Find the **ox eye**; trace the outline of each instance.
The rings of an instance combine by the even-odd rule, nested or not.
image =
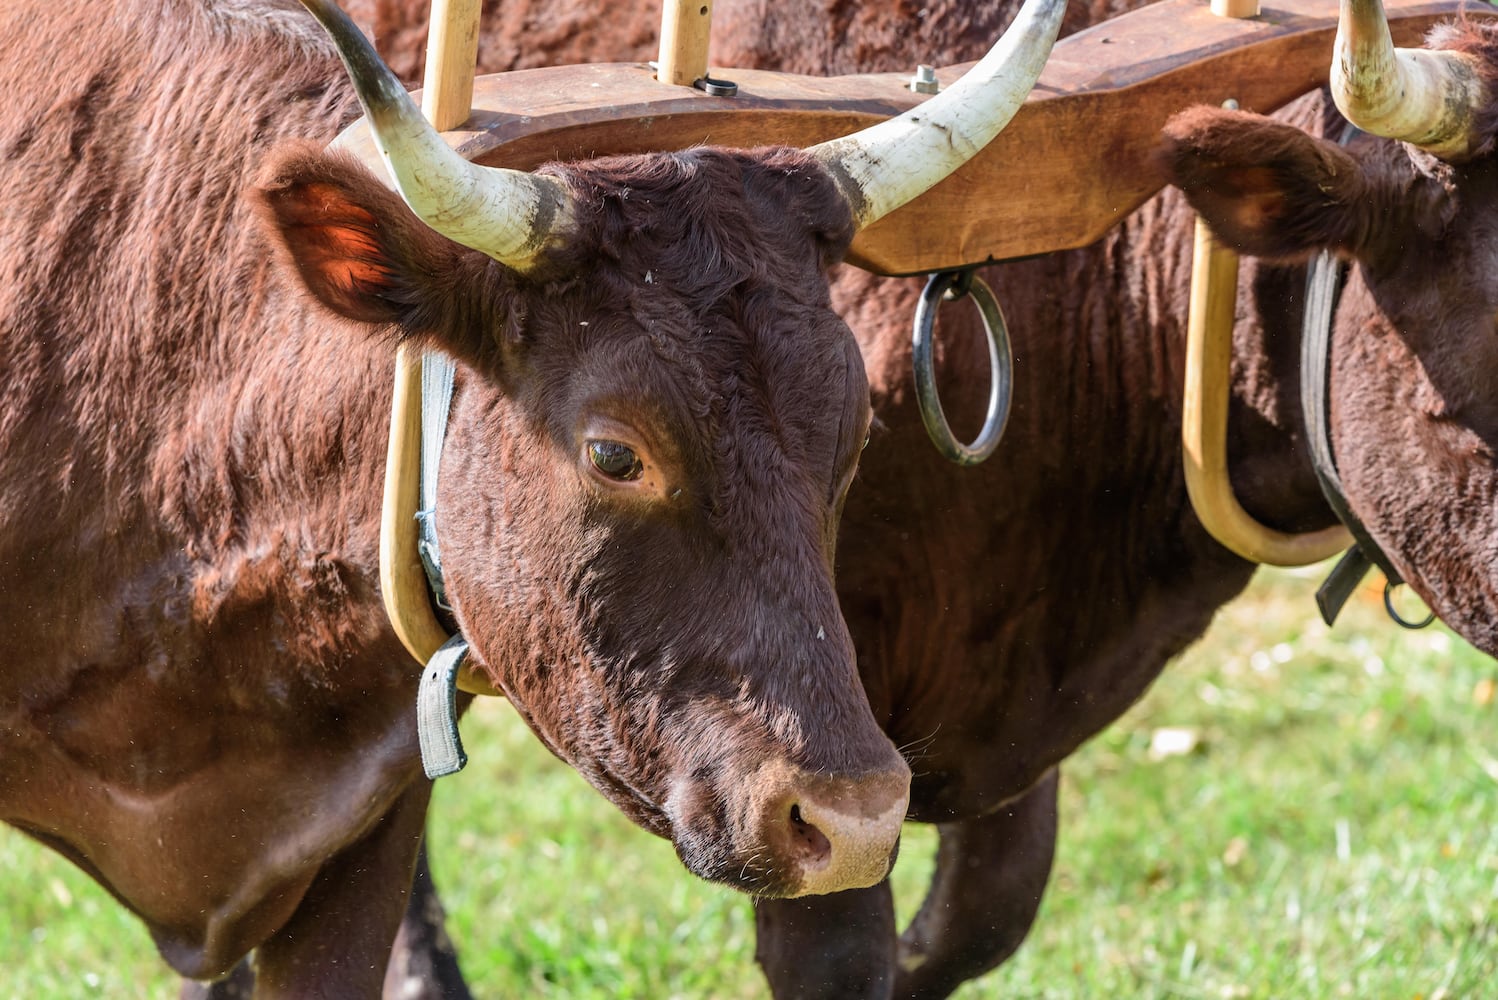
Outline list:
[[[603,440],[588,441],[587,449],[590,461],[597,470],[609,478],[621,481],[630,481],[638,479],[643,474],[643,464],[632,449],[619,442]]]

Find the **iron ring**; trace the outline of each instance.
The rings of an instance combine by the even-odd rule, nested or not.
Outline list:
[[[1398,625],[1408,630],[1420,630],[1432,624],[1437,616],[1432,610],[1425,620],[1417,623],[1411,622],[1403,618],[1396,610],[1393,604],[1391,596],[1395,588],[1401,584],[1394,584],[1386,579],[1384,591],[1384,606],[1389,617]]]
[[[912,333],[913,365],[917,397],[923,422],[932,441],[943,456],[959,465],[975,465],[990,457],[1000,441],[1008,419],[1012,394],[1012,350],[1003,314],[991,289],[971,272],[948,271],[932,274],[920,296]],[[987,337],[990,366],[990,392],[985,422],[977,438],[970,444],[964,444],[956,439],[944,414],[936,385],[934,366],[933,333],[935,317],[941,301],[953,301],[969,293],[980,313]]]

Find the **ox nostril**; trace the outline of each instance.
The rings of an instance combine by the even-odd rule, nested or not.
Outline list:
[[[830,859],[832,847],[829,840],[818,827],[806,821],[801,812],[799,804],[792,803],[790,810],[790,822],[794,852],[803,863],[814,868],[824,866]]]

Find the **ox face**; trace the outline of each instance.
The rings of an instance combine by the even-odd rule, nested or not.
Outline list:
[[[273,167],[261,193],[274,234],[313,295],[343,317],[383,324],[448,351],[464,365],[439,486],[438,524],[450,594],[477,657],[543,740],[641,825],[671,839],[691,871],[763,894],[795,894],[870,885],[886,875],[906,808],[910,771],[870,715],[832,583],[836,521],[872,417],[857,344],[828,303],[825,272],[853,235],[853,219],[830,178],[803,152],[732,153],[715,151],[598,162],[569,170],[563,179],[585,209],[578,232],[526,277],[429,231],[360,165],[306,149],[285,155]]]
[[[335,41],[398,199],[353,160],[302,149],[274,158],[260,198],[274,235],[313,296],[343,317],[387,326],[448,351],[467,366],[438,486],[438,532],[458,620],[482,663],[546,743],[644,826],[672,838],[689,869],[761,894],[790,895],[871,886],[886,875],[908,800],[909,768],[872,720],[831,582],[838,514],[871,419],[867,385],[855,340],[830,308],[825,275],[855,233],[938,182],[996,134],[1025,100],[1058,33],[1065,0],[1028,0],[1003,40],[962,79],[919,109],[805,150],[709,151],[601,161],[531,174],[474,165],[452,152],[334,0],[302,0]]]
[[[1477,107],[1468,130],[1450,141],[1463,152],[1440,159],[1432,151],[1388,138],[1358,137],[1345,148],[1259,116],[1201,108],[1181,114],[1167,126],[1165,159],[1169,174],[1227,244],[1250,254],[1297,261],[1326,248],[1355,262],[1334,321],[1332,400],[1334,448],[1349,503],[1402,574],[1447,623],[1488,653],[1498,653],[1498,427],[1498,162],[1494,156],[1494,108]],[[1433,37],[1433,45],[1471,63],[1486,95],[1498,74],[1498,30],[1479,24],[1449,28]]]

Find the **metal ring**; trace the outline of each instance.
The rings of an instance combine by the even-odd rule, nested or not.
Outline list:
[[[1403,618],[1394,608],[1391,596],[1395,588],[1401,584],[1394,584],[1386,579],[1384,591],[1384,605],[1387,613],[1394,622],[1405,629],[1412,630],[1422,629],[1432,624],[1436,617],[1435,612],[1431,612],[1423,622],[1413,623]]]
[[[922,420],[932,441],[942,455],[958,465],[973,465],[982,462],[992,454],[1002,436],[1009,414],[1012,392],[1012,352],[1004,317],[991,289],[971,272],[949,271],[931,275],[921,295],[915,317],[912,338],[915,383]],[[965,293],[969,292],[981,315],[987,337],[990,363],[990,394],[985,422],[976,440],[969,445],[955,439],[942,408],[935,380],[933,342],[933,326],[940,301],[954,301]]]

